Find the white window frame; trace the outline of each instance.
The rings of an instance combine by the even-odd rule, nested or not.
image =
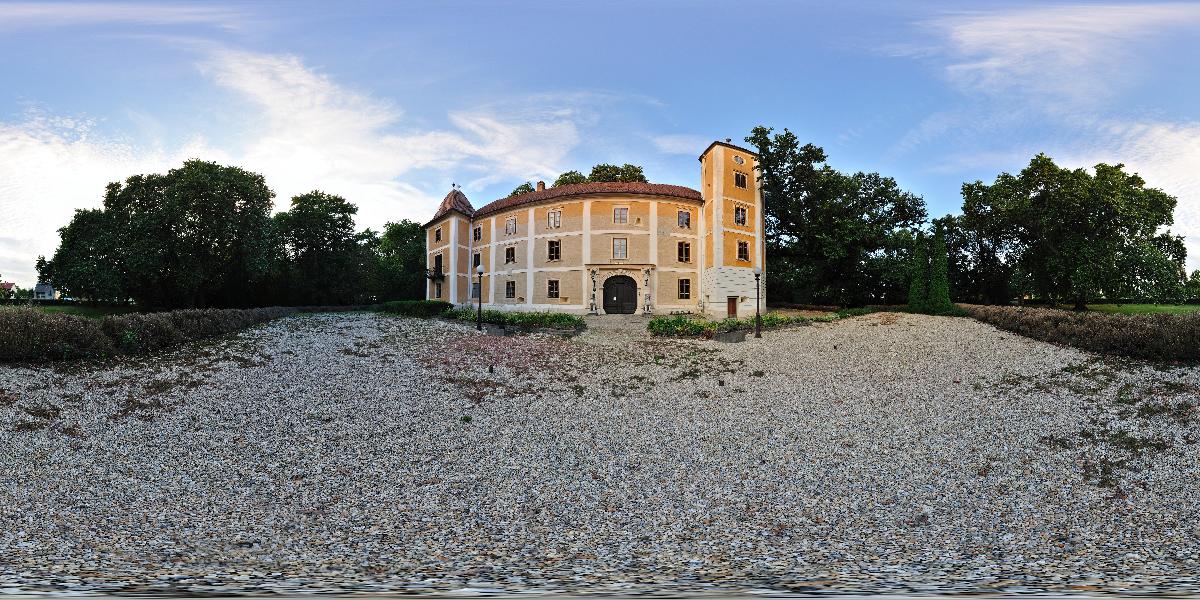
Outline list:
[[[481,241],[482,237],[482,226],[477,226],[473,228],[473,241]]]
[[[628,259],[628,238],[613,238],[612,247],[612,258],[616,260],[623,260]],[[617,251],[619,241],[621,244],[621,254],[619,257]]]
[[[562,209],[548,210],[547,217],[547,227],[551,229],[561,228],[561,223]]]
[[[687,229],[691,229],[691,210],[677,210],[677,227]],[[681,224],[680,221],[684,220],[685,222]]]
[[[552,262],[561,261],[561,240],[547,240],[547,261]],[[557,252],[551,252],[551,249],[556,247]],[[552,256],[552,254],[557,254],[557,256]]]
[[[518,225],[517,224],[517,217],[507,217],[505,224],[505,231],[506,235],[513,235],[517,234]]]
[[[442,241],[442,227],[440,226],[435,229],[434,235],[434,239],[435,243]]]
[[[738,171],[734,171],[734,184],[736,188],[743,189],[748,189],[748,174]],[[739,176],[743,184],[738,186]]]
[[[690,256],[690,242],[682,241],[677,243],[677,262],[684,263],[691,263]],[[681,254],[687,254],[683,257],[680,257]]]
[[[748,262],[750,261],[749,254],[749,245],[748,241],[742,240],[737,240],[737,261],[743,261]],[[743,248],[745,251],[745,258],[743,258]]]
[[[734,225],[746,226],[748,222],[748,207],[741,205],[735,205],[734,216]],[[739,213],[741,217],[739,221]]]
[[[514,264],[517,262],[516,255],[516,246],[506,246],[505,249],[505,264]]]
[[[628,224],[629,216],[629,207],[625,206],[620,206],[618,207],[614,207],[613,212],[613,224]],[[621,218],[617,218],[619,214]]]

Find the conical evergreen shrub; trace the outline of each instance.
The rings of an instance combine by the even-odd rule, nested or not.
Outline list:
[[[926,304],[927,311],[933,314],[945,314],[951,312],[953,307],[950,297],[948,274],[948,252],[942,227],[937,227],[932,240],[930,253],[928,293]]]
[[[908,307],[913,312],[923,313],[927,312],[929,262],[927,248],[927,241],[923,233],[919,232],[915,239],[910,265],[910,288],[908,298]]]

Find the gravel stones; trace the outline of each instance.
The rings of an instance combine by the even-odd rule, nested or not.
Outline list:
[[[1195,368],[1109,360],[1012,335],[968,319],[880,314],[771,332],[741,344],[653,339],[631,333],[491,337],[468,325],[362,313],[292,316],[230,337],[143,359],[0,369],[0,586],[2,590],[128,592],[536,590],[641,591],[745,590],[906,592],[1196,590],[1198,471],[1193,413],[1200,376]]]

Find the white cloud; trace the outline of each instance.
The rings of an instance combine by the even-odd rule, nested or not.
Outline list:
[[[161,171],[194,155],[213,156],[217,154],[198,138],[169,154],[158,151],[140,152],[123,143],[92,137],[93,122],[51,117],[33,110],[20,122],[11,124],[0,122],[0,261],[5,279],[30,287],[37,277],[32,265],[37,254],[50,255],[57,245],[57,229],[67,223],[77,208],[94,208],[101,206],[105,184],[136,173]]]
[[[568,153],[580,142],[576,124],[581,115],[560,103],[529,102],[520,111],[500,112],[490,108],[449,113],[451,127],[442,129],[403,129],[403,112],[393,104],[343,86],[307,67],[296,57],[219,50],[202,62],[200,72],[248,106],[237,147],[215,148],[205,143],[198,131],[189,143],[169,151],[93,136],[91,124],[33,114],[18,123],[0,123],[0,264],[5,278],[29,285],[34,280],[33,263],[37,254],[51,254],[57,245],[56,229],[68,222],[75,208],[99,207],[105,184],[137,173],[162,172],[193,157],[236,165],[263,174],[275,193],[277,210],[286,209],[291,196],[318,189],[343,196],[359,207],[357,226],[379,228],[386,222],[406,218],[422,221],[429,216],[453,178],[471,188],[501,181],[552,177],[560,171]],[[476,205],[491,200],[476,196]]]
[[[996,171],[1020,169],[1036,151],[1046,151],[1063,165],[1090,167],[1099,162],[1123,164],[1142,175],[1148,184],[1178,197],[1174,232],[1187,236],[1190,269],[1200,267],[1200,149],[1200,122],[1152,120],[1138,114],[1123,114],[1116,98],[1149,77],[1150,58],[1156,46],[1200,23],[1200,4],[1162,3],[1114,5],[1084,4],[949,14],[924,23],[936,32],[942,45],[933,51],[926,45],[908,50],[910,56],[941,61],[948,79],[969,95],[960,107],[932,115],[909,131],[892,151],[903,153],[934,143],[964,151],[934,158],[933,171],[996,166]]]
[[[1172,232],[1186,236],[1189,270],[1200,268],[1200,173],[1196,170],[1200,162],[1200,122],[1181,123],[1153,122],[1149,123],[1119,123],[1103,126],[1100,139],[1087,149],[1073,153],[1066,151],[1057,160],[1066,165],[1090,167],[1102,162],[1109,164],[1124,163],[1127,171],[1139,173],[1150,187],[1160,188],[1179,199]]]
[[[665,134],[651,137],[651,141],[660,152],[667,154],[677,154],[698,156],[708,144],[704,137],[696,135],[680,134]]]
[[[227,7],[196,5],[167,5],[120,3],[45,2],[0,3],[0,29],[10,29],[20,27],[49,27],[109,23],[121,23],[151,25],[208,24],[235,30],[244,15]]]
[[[1174,28],[1186,27],[1200,22],[1200,5],[1173,3],[1130,5],[1081,5],[1044,7],[984,13],[969,13],[944,16],[928,23],[945,35],[949,53],[956,57],[945,69],[951,80],[969,89],[990,92],[1015,90],[1089,103],[1109,96],[1110,91],[1132,83],[1138,69],[1132,68],[1139,46],[1154,40]]]

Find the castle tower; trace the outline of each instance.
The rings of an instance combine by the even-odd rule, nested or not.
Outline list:
[[[713,317],[735,316],[742,318],[755,315],[756,294],[754,272],[757,267],[765,269],[764,258],[765,254],[762,198],[757,176],[757,155],[744,148],[720,141],[711,144],[699,157],[701,165],[701,193],[704,201],[702,275],[702,311]],[[765,309],[766,298],[764,286],[759,288],[759,297]]]
[[[474,210],[467,198],[460,190],[454,188],[444,198],[432,220],[426,224],[427,274],[427,299],[447,301],[456,304],[469,303],[470,281],[469,253],[471,248],[470,225]]]

